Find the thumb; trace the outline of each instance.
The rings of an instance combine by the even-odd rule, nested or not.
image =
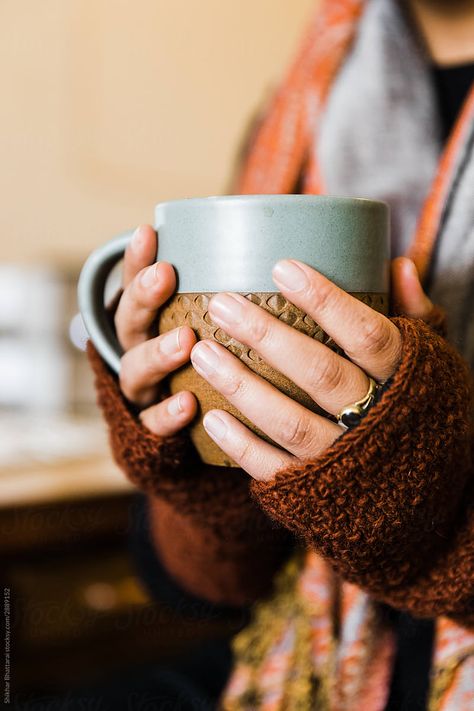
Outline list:
[[[433,308],[433,304],[423,290],[419,277],[417,269],[413,261],[405,257],[398,257],[392,261],[391,271],[392,279],[392,294],[393,308],[396,314],[405,315],[414,318],[419,318],[424,319],[429,315]]]

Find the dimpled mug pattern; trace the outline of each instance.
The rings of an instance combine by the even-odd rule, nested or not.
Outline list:
[[[231,337],[213,322],[208,311],[208,306],[212,293],[185,293],[175,295],[161,311],[159,319],[159,332],[163,333],[186,324],[194,330],[199,339],[212,339],[224,346],[247,366],[285,394],[316,413],[327,415],[304,391],[283,375],[270,366],[252,349]],[[210,410],[215,408],[226,410],[236,417],[253,431],[268,441],[272,441],[246,418],[188,364],[170,375],[170,390],[172,394],[185,390],[190,390],[196,395],[200,409],[199,416],[191,426],[191,437],[203,461],[211,465],[236,466],[207,434],[202,424],[202,418]],[[243,294],[246,298],[272,314],[282,321],[308,336],[317,340],[334,350],[340,350],[334,342],[311,317],[291,303],[279,292],[261,292]],[[385,294],[369,293],[355,293],[354,296],[381,313],[388,314],[388,299]]]

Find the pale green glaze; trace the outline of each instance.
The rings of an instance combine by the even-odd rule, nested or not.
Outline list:
[[[384,203],[363,199],[294,195],[201,197],[158,204],[155,210],[155,225],[159,234],[159,259],[173,264],[178,274],[178,292],[265,292],[277,290],[270,275],[273,266],[278,259],[291,258],[300,260],[314,267],[347,291],[387,293],[389,288],[389,225],[388,208]],[[80,308],[88,333],[101,354],[117,372],[120,364],[120,350],[114,335],[108,327],[103,305],[103,294],[106,275],[122,255],[132,233],[125,233],[92,253],[82,269],[78,290]]]
[[[172,201],[158,205],[155,210],[155,223],[160,236],[159,259],[173,263],[179,274],[179,292],[252,291],[270,292],[275,289],[271,274],[272,267],[278,259],[289,258],[298,259],[314,267],[347,291],[363,291],[386,292],[388,287],[387,259],[389,254],[387,206],[383,203],[368,200],[296,195],[238,196]]]

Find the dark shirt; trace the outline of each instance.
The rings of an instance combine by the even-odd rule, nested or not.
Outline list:
[[[232,670],[233,662],[230,638],[219,638],[193,645],[183,654],[158,666],[148,682],[161,700],[160,708],[174,709],[181,711],[212,711],[217,708],[219,698]],[[160,561],[153,546],[150,529],[150,520],[147,499],[143,494],[137,494],[130,514],[131,520],[129,543],[131,556],[137,574],[153,599],[165,605],[182,620],[194,621],[199,625],[200,621],[221,620],[237,628],[246,626],[250,622],[249,609],[234,608],[212,604],[185,591],[174,581]],[[123,707],[117,706],[117,711]]]
[[[438,103],[439,112],[441,120],[442,136],[444,141],[447,139],[453,127],[474,80],[474,62],[466,64],[444,67],[434,66],[432,69],[432,75]]]

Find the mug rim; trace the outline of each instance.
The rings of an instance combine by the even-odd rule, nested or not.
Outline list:
[[[180,198],[162,201],[155,204],[155,209],[168,205],[173,205],[179,203],[207,203],[217,202],[222,203],[267,201],[270,202],[307,202],[312,201],[316,202],[337,203],[341,205],[365,206],[372,205],[380,206],[388,210],[390,206],[385,201],[361,197],[306,194],[272,194],[261,193],[257,194],[237,194],[223,195],[199,196]]]

